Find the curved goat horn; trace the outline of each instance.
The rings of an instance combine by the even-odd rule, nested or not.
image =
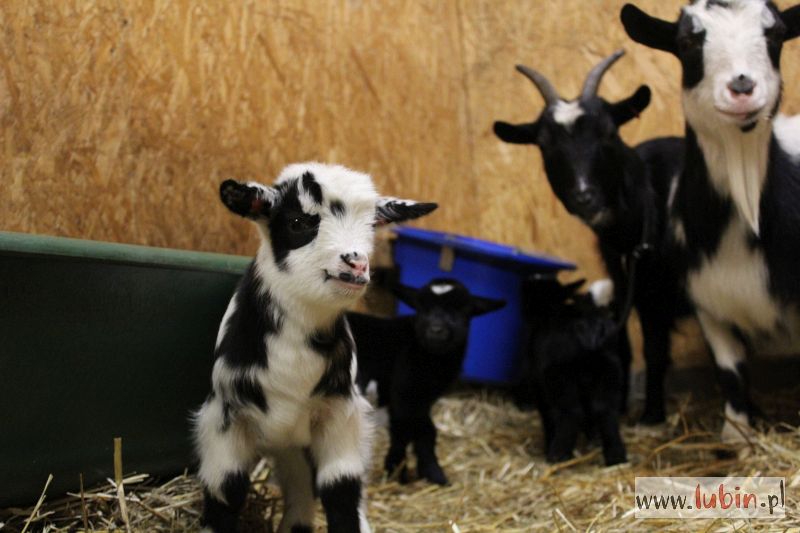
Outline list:
[[[584,84],[580,100],[584,100],[596,96],[598,91],[599,85],[604,75],[615,62],[625,54],[624,50],[620,49],[596,65],[590,72]]]
[[[546,101],[545,102],[548,107],[560,100],[560,96],[550,82],[540,73],[523,65],[517,65],[516,70],[532,81]]]

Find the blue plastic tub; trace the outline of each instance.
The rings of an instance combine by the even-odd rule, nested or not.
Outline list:
[[[394,260],[400,271],[400,281],[407,286],[420,287],[437,277],[452,277],[464,283],[473,294],[506,300],[506,306],[499,311],[476,317],[472,322],[466,357],[462,370],[462,379],[484,383],[507,384],[513,382],[518,370],[523,326],[520,296],[522,279],[531,274],[575,269],[574,264],[550,257],[522,252],[517,248],[468,237],[408,227],[399,227],[395,230],[398,236],[394,244]],[[410,314],[414,311],[400,302],[397,314]]]

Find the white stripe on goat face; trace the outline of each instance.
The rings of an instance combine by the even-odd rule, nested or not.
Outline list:
[[[453,290],[454,286],[450,284],[435,284],[430,287],[431,291],[437,296],[445,294]]]
[[[570,102],[560,100],[553,106],[553,118],[556,123],[563,126],[568,130],[570,130],[576,121],[586,113],[578,100]]]
[[[687,120],[695,128],[741,127],[768,116],[776,105],[780,96],[780,74],[778,66],[773,64],[768,48],[769,40],[767,34],[781,23],[772,8],[763,0],[701,0],[683,8],[679,38],[680,53],[684,69],[684,104]],[[731,90],[731,84],[736,79],[753,81],[752,94],[737,94]],[[700,56],[697,52],[696,47],[701,47]]]

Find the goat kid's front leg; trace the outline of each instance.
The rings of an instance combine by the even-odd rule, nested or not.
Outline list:
[[[398,413],[394,410],[390,409],[390,445],[384,463],[384,468],[388,476],[397,474],[399,483],[404,484],[408,482],[408,474],[406,464],[406,453],[408,445],[411,441],[412,437],[412,433],[413,421],[402,413]]]
[[[310,458],[303,448],[291,448],[278,451],[273,454],[275,460],[277,477],[283,494],[284,506],[284,513],[278,529],[278,533],[311,533],[313,529],[316,501],[315,502],[314,486],[315,480]]]
[[[328,399],[327,417],[314,428],[312,435],[311,451],[317,467],[317,485],[321,501],[326,515],[329,533],[369,533],[371,530],[366,517],[362,481],[369,463],[369,451],[371,444],[371,432],[366,415],[370,408],[368,402],[355,392],[352,397]]]
[[[238,516],[245,502],[250,483],[249,473],[253,465],[255,448],[249,441],[245,432],[237,425],[224,423],[222,400],[217,396],[208,400],[201,408],[196,418],[195,435],[200,462],[198,475],[204,490],[204,506],[201,524],[204,532],[223,533],[233,533],[237,531]]]
[[[725,410],[725,420],[721,433],[722,442],[733,443],[743,443],[747,441],[746,435],[750,432],[750,416],[753,406],[749,396],[749,389],[747,380],[746,349],[743,343],[730,328],[726,326],[703,311],[698,311],[697,315],[705,337],[710,346],[717,368],[719,382],[726,401]]]
[[[447,478],[437,459],[435,452],[436,436],[437,432],[429,412],[413,420],[416,429],[413,443],[415,453],[417,457],[417,469],[419,477],[439,485],[446,485],[448,482]]]

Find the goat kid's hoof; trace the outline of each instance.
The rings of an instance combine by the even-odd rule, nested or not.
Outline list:
[[[664,411],[645,411],[639,419],[639,423],[646,426],[654,426],[662,424],[666,422],[666,417]]]
[[[565,462],[574,458],[572,452],[551,452],[547,454],[546,459],[548,463],[555,464]]]
[[[388,480],[395,480],[401,484],[409,484],[408,468],[403,464],[395,467],[391,467],[387,466],[385,470]]]
[[[611,452],[605,456],[605,466],[611,466],[626,463],[627,459],[625,452],[618,453],[620,452]]]
[[[448,484],[449,482],[441,467],[437,465],[433,465],[418,469],[418,476],[432,483],[443,486]]]

